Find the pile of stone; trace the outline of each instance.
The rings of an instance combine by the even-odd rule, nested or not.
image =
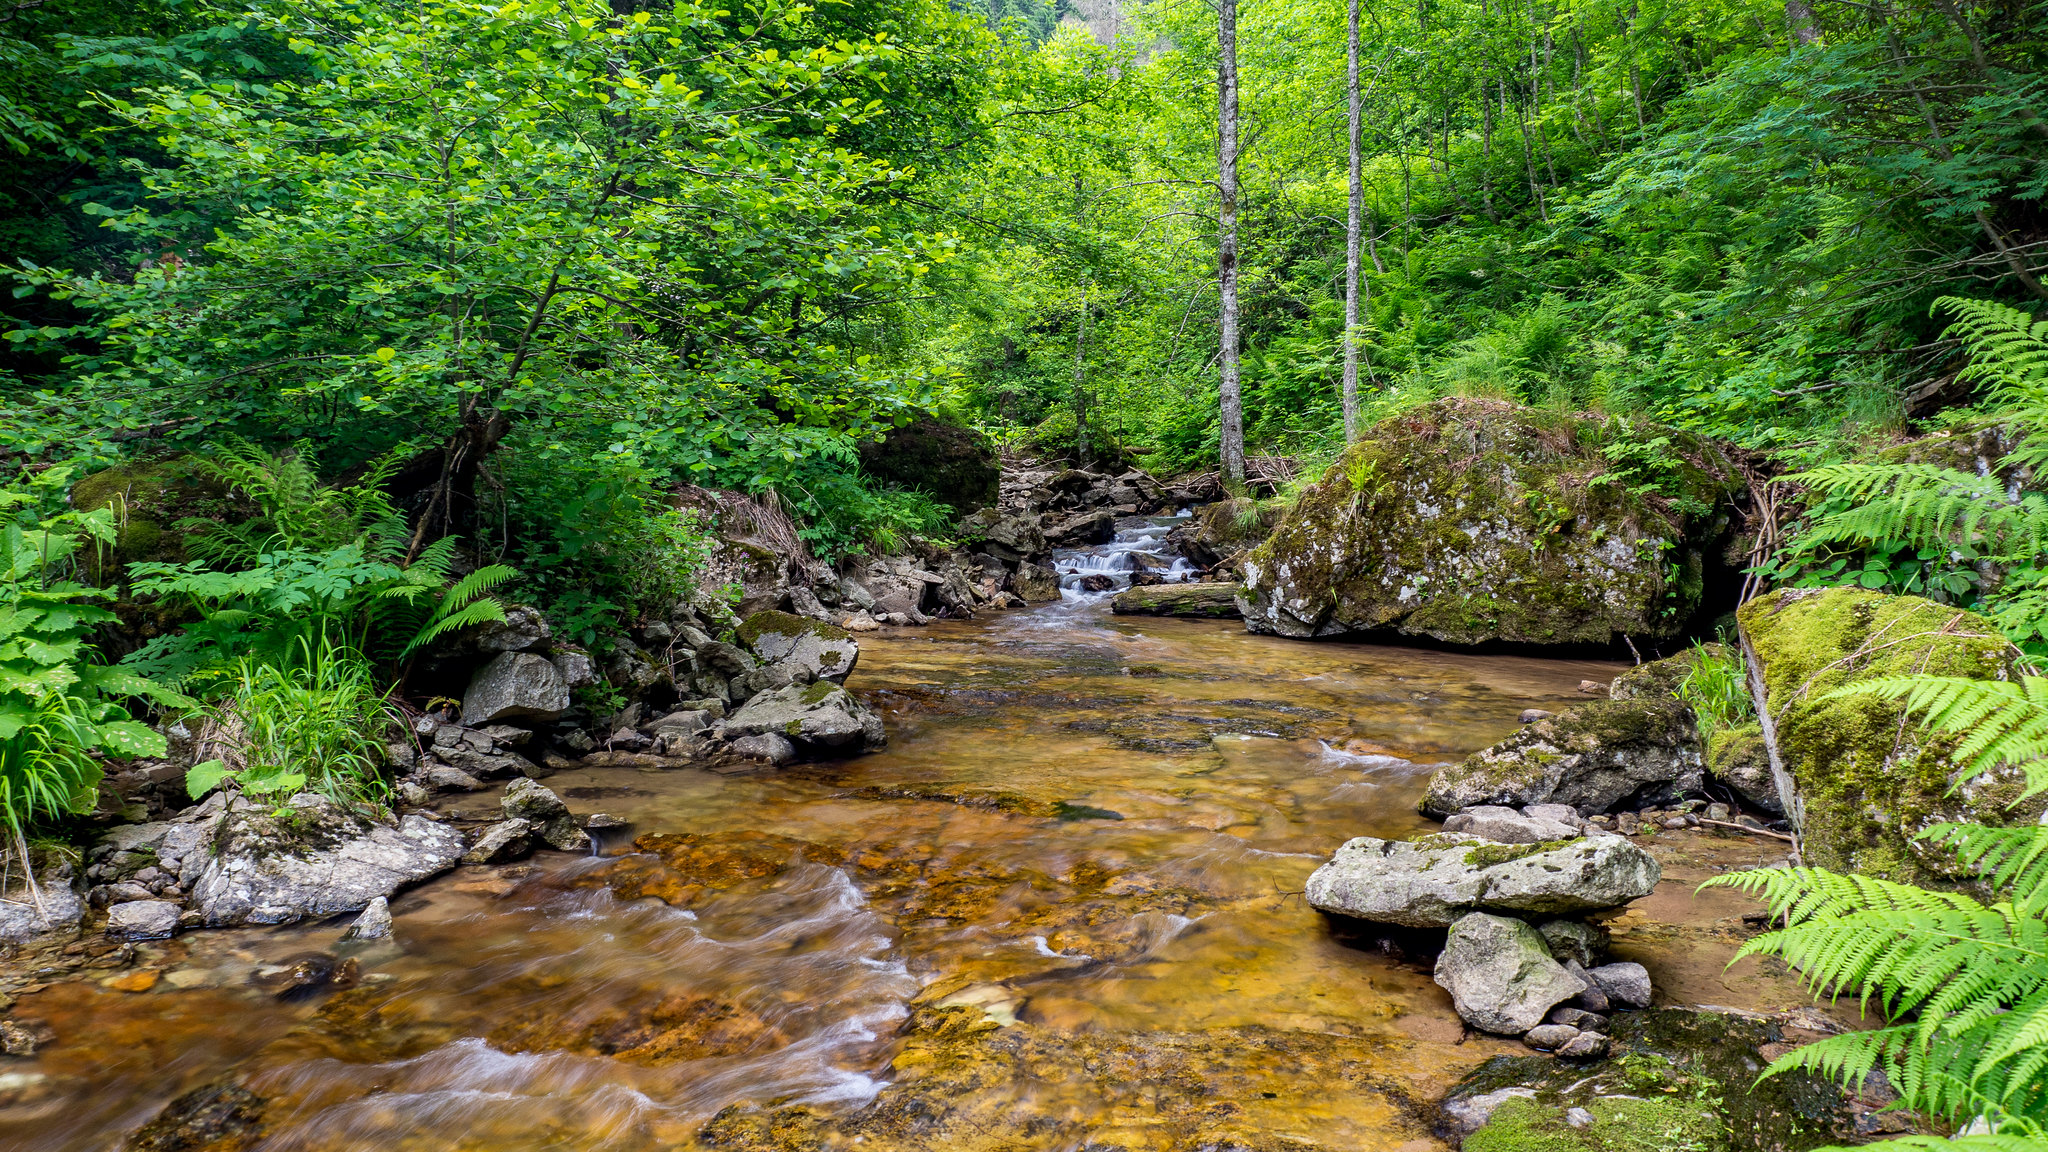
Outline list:
[[[1363,837],[1348,841],[1307,882],[1308,903],[1325,912],[1388,924],[1449,930],[1435,968],[1436,982],[1451,993],[1457,1014],[1471,1027],[1490,1033],[1523,1037],[1531,1047],[1570,1058],[1592,1058],[1606,1054],[1606,1013],[1618,1008],[1646,1008],[1652,999],[1648,974],[1639,964],[1601,963],[1608,936],[1592,919],[1651,893],[1662,876],[1651,855],[1626,839],[1590,825],[1569,806],[1537,804],[1515,809],[1487,804],[1453,813],[1441,833],[1402,842]]]
[[[505,818],[480,830],[461,859],[469,864],[493,864],[525,856],[539,843],[561,851],[588,852],[591,847],[590,837],[571,814],[566,804],[551,790],[528,779],[518,779],[509,784],[500,802]]]

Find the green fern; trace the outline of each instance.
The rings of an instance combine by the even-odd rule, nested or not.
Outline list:
[[[180,521],[178,527],[189,533],[188,549],[200,559],[216,565],[248,567],[263,553],[280,550],[327,551],[353,543],[377,560],[405,543],[404,519],[381,489],[403,460],[404,446],[374,459],[360,478],[347,486],[323,484],[318,475],[314,450],[304,441],[281,453],[273,453],[259,445],[230,433],[197,466],[255,504],[259,514],[244,523],[229,526],[198,518]]]
[[[1838,689],[1831,696],[1874,696],[1900,701],[1928,728],[1960,738],[1950,758],[1975,776],[2009,766],[2026,773],[2026,797],[2048,789],[2048,678],[2023,674],[2016,681],[1984,681],[1958,677],[1914,676],[1873,679]]]
[[[488,565],[470,574],[450,587],[426,621],[422,624],[400,655],[407,656],[442,636],[485,622],[505,620],[505,611],[501,603],[485,593],[517,576],[516,570],[507,565]]]
[[[1770,570],[1781,575],[1805,571],[1811,580],[1831,581],[1844,565],[1839,558],[1830,570],[1821,561],[1862,551],[1878,555],[1915,550],[1931,572],[1924,586],[1937,597],[1956,594],[1979,581],[1972,569],[1988,572],[1978,606],[2017,639],[2048,640],[2048,495],[2012,491],[2002,476],[2048,468],[2048,323],[2001,304],[1947,296],[1934,305],[1956,317],[1944,334],[1961,337],[1973,354],[1961,377],[1990,384],[1987,406],[2021,434],[2017,443],[1986,476],[1927,463],[1845,463],[1816,468],[1783,479],[1807,486],[1813,511],[1810,523],[1782,549]]]

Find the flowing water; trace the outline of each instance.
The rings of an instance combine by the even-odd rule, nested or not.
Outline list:
[[[0,1064],[0,1148],[109,1149],[187,1090],[230,1081],[254,1093],[265,1150],[805,1148],[1058,1149],[1434,1149],[1429,1103],[1476,1062],[1520,1045],[1465,1033],[1429,976],[1428,939],[1383,938],[1325,921],[1298,897],[1308,871],[1348,836],[1402,836],[1425,826],[1413,808],[1430,767],[1499,739],[1527,706],[1560,706],[1619,666],[1252,637],[1234,623],[1112,617],[1097,599],[1077,596],[1057,605],[867,637],[851,686],[885,710],[890,749],[850,762],[724,772],[645,765],[566,770],[547,780],[579,814],[602,811],[632,822],[590,858],[550,853],[518,866],[466,867],[395,899],[395,940],[338,951],[339,922],[191,935],[145,951],[147,975],[116,987],[68,978],[25,993],[13,1015],[45,1022],[56,1037],[33,1059]],[[1787,1007],[1803,1001],[1794,985],[1752,964],[1724,974],[1744,908],[1737,897],[1689,895],[1715,869],[1769,859],[1761,841],[1665,838],[1666,886],[1617,927],[1617,951],[1650,964],[1668,1002]],[[253,979],[265,965],[312,950],[355,956],[361,982],[281,999]],[[491,792],[445,803],[454,818],[483,817],[497,800]]]

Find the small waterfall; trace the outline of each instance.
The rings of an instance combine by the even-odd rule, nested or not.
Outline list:
[[[1197,570],[1187,559],[1171,551],[1164,540],[1168,532],[1191,515],[1184,510],[1172,516],[1150,517],[1120,528],[1111,542],[1082,549],[1065,549],[1054,552],[1053,566],[1059,574],[1063,599],[1073,602],[1093,602],[1130,587],[1134,573],[1148,570],[1170,584],[1184,581]]]

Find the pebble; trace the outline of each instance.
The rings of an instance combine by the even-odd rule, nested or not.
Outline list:
[[[155,987],[162,974],[156,969],[142,969],[126,974],[107,978],[101,981],[102,986],[114,990],[132,993],[146,992]]]
[[[209,986],[215,982],[215,973],[208,969],[192,968],[183,968],[166,973],[163,978],[165,983],[174,988],[184,990]]]
[[[1607,1018],[1597,1013],[1567,1006],[1561,1006],[1552,1010],[1548,1018],[1551,1023],[1571,1026],[1582,1031],[1602,1031],[1607,1025]]]
[[[1707,806],[1705,813],[1705,819],[1729,823],[1732,819],[1732,811],[1729,805],[1720,803],[1714,803]]]
[[[1539,1050],[1559,1050],[1581,1035],[1579,1028],[1564,1024],[1545,1024],[1532,1029],[1522,1037],[1525,1043]]]
[[[1519,722],[1525,725],[1555,716],[1553,712],[1538,708],[1529,708],[1519,713]]]
[[[1557,1049],[1555,1054],[1560,1057],[1570,1059],[1591,1059],[1605,1056],[1609,1047],[1609,1038],[1602,1034],[1591,1032],[1581,1032],[1566,1044]]]
[[[1590,1111],[1582,1107],[1571,1107],[1565,1114],[1566,1121],[1569,1126],[1578,1129],[1588,1128],[1595,1122],[1595,1118]]]

